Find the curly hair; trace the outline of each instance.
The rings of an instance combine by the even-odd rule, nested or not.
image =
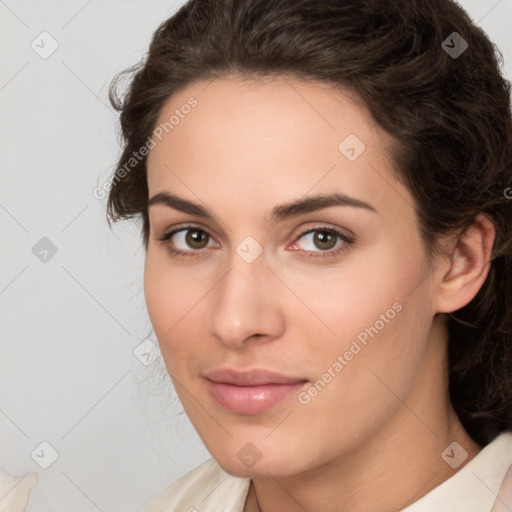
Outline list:
[[[107,205],[107,222],[141,216],[143,241],[147,251],[149,231],[146,157],[136,159],[127,172],[125,163],[144,145],[152,133],[164,103],[179,90],[197,80],[212,79],[235,73],[245,78],[285,75],[302,80],[322,80],[358,94],[376,120],[396,141],[390,151],[396,176],[412,193],[422,239],[429,259],[439,251],[439,236],[448,233],[463,233],[479,213],[486,213],[495,226],[496,234],[488,277],[472,302],[448,316],[449,392],[454,407],[469,435],[483,446],[503,431],[512,428],[512,188],[512,142],[511,83],[504,79],[500,69],[504,59],[498,49],[460,6],[451,0],[217,0],[190,0],[156,29],[146,56],[140,63],[116,75],[109,88],[110,102],[119,113],[123,147],[110,184]],[[449,53],[455,47],[454,38],[468,44],[461,54]],[[119,93],[121,78],[130,76],[128,91]]]

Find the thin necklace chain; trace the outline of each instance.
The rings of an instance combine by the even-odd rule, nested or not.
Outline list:
[[[253,489],[256,502],[258,508],[258,512],[262,512],[258,499],[257,494],[253,483],[252,486],[253,484]]]

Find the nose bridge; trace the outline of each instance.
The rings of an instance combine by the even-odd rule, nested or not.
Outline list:
[[[264,336],[276,336],[282,326],[280,309],[276,295],[271,293],[273,275],[266,266],[265,258],[260,254],[255,260],[246,259],[238,253],[239,249],[231,257],[229,270],[216,288],[216,294],[212,317],[212,331],[223,343],[233,346],[239,346],[250,337],[256,334]],[[246,248],[242,243],[242,249]]]

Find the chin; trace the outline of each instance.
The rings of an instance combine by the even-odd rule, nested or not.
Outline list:
[[[277,453],[274,451],[267,457],[260,452],[259,457],[255,451],[254,457],[251,461],[249,454],[251,449],[241,450],[234,456],[230,453],[225,452],[220,454],[218,453],[211,454],[224,471],[236,477],[245,478],[256,478],[272,476],[273,477],[285,477],[294,475],[301,471],[295,461],[285,455]]]

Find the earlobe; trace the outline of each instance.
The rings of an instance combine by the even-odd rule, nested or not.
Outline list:
[[[486,214],[479,214],[474,221],[457,240],[449,256],[448,269],[444,265],[439,276],[435,309],[435,313],[446,313],[455,311],[467,305],[476,295],[485,281],[491,265],[490,261],[495,235],[495,227]]]

